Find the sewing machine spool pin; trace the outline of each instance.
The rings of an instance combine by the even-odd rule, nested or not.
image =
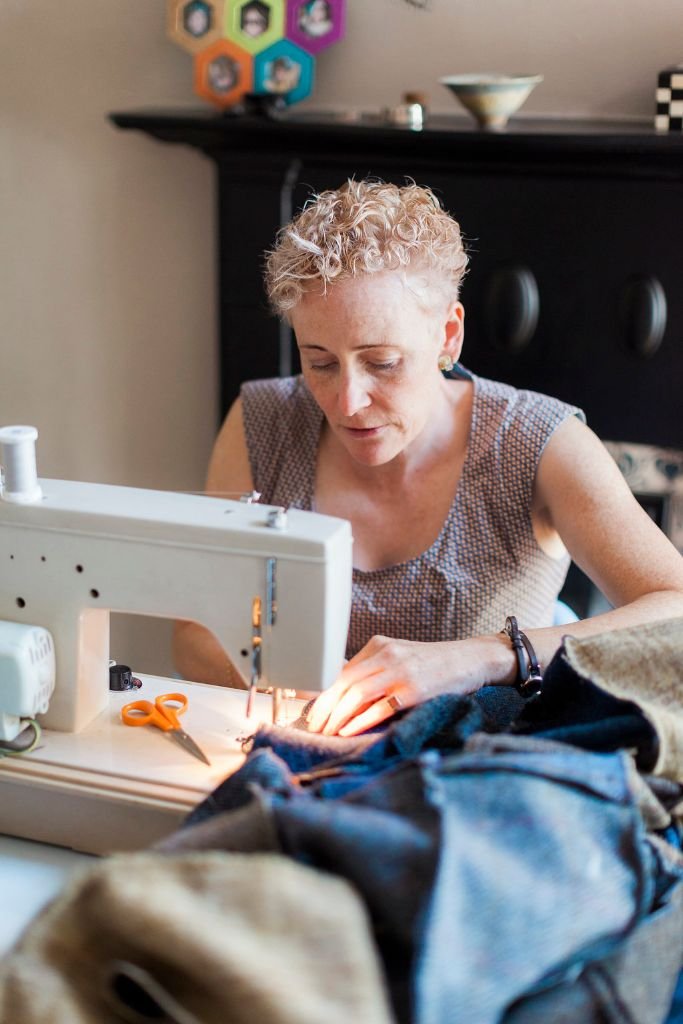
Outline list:
[[[37,428],[31,426],[15,425],[0,429],[0,465],[3,471],[2,487],[0,485],[0,496],[5,501],[17,504],[30,504],[40,501],[43,493],[37,478],[35,443],[38,436]]]

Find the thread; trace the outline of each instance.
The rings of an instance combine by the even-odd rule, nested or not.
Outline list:
[[[37,428],[30,426],[17,425],[0,428],[0,465],[3,471],[3,484],[0,496],[4,501],[19,504],[29,504],[39,501],[43,495],[37,477],[35,442],[38,436]]]

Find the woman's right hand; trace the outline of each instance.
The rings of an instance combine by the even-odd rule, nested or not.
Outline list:
[[[449,692],[465,694],[473,692],[488,681],[509,682],[514,676],[515,665],[507,637],[489,636],[464,641],[422,642],[375,636],[345,665],[339,677],[331,687],[317,698],[308,715],[308,730],[326,735],[352,736],[378,725],[393,715],[397,710],[410,707],[439,694]]]

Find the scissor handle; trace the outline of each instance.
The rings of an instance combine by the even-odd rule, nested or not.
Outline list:
[[[179,693],[171,693],[158,696],[153,705],[150,701],[144,700],[136,701],[125,705],[121,710],[121,716],[124,724],[131,726],[140,726],[151,724],[165,731],[182,729],[177,716],[186,710],[188,702],[186,695]],[[177,702],[180,706],[176,708],[169,702]]]
[[[158,696],[155,701],[155,709],[162,717],[166,723],[165,729],[181,730],[182,726],[177,717],[186,711],[188,704],[188,699],[186,695],[181,693],[171,693]],[[172,702],[176,702],[179,706],[175,707]]]
[[[142,726],[154,722],[158,713],[154,705],[148,701],[144,700],[138,701],[126,704],[121,710],[121,717],[125,725],[134,726]]]

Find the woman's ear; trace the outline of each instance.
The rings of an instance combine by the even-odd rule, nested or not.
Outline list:
[[[447,316],[445,327],[444,347],[443,351],[448,354],[455,363],[459,360],[464,340],[464,320],[465,312],[463,304],[456,300],[448,306]]]

